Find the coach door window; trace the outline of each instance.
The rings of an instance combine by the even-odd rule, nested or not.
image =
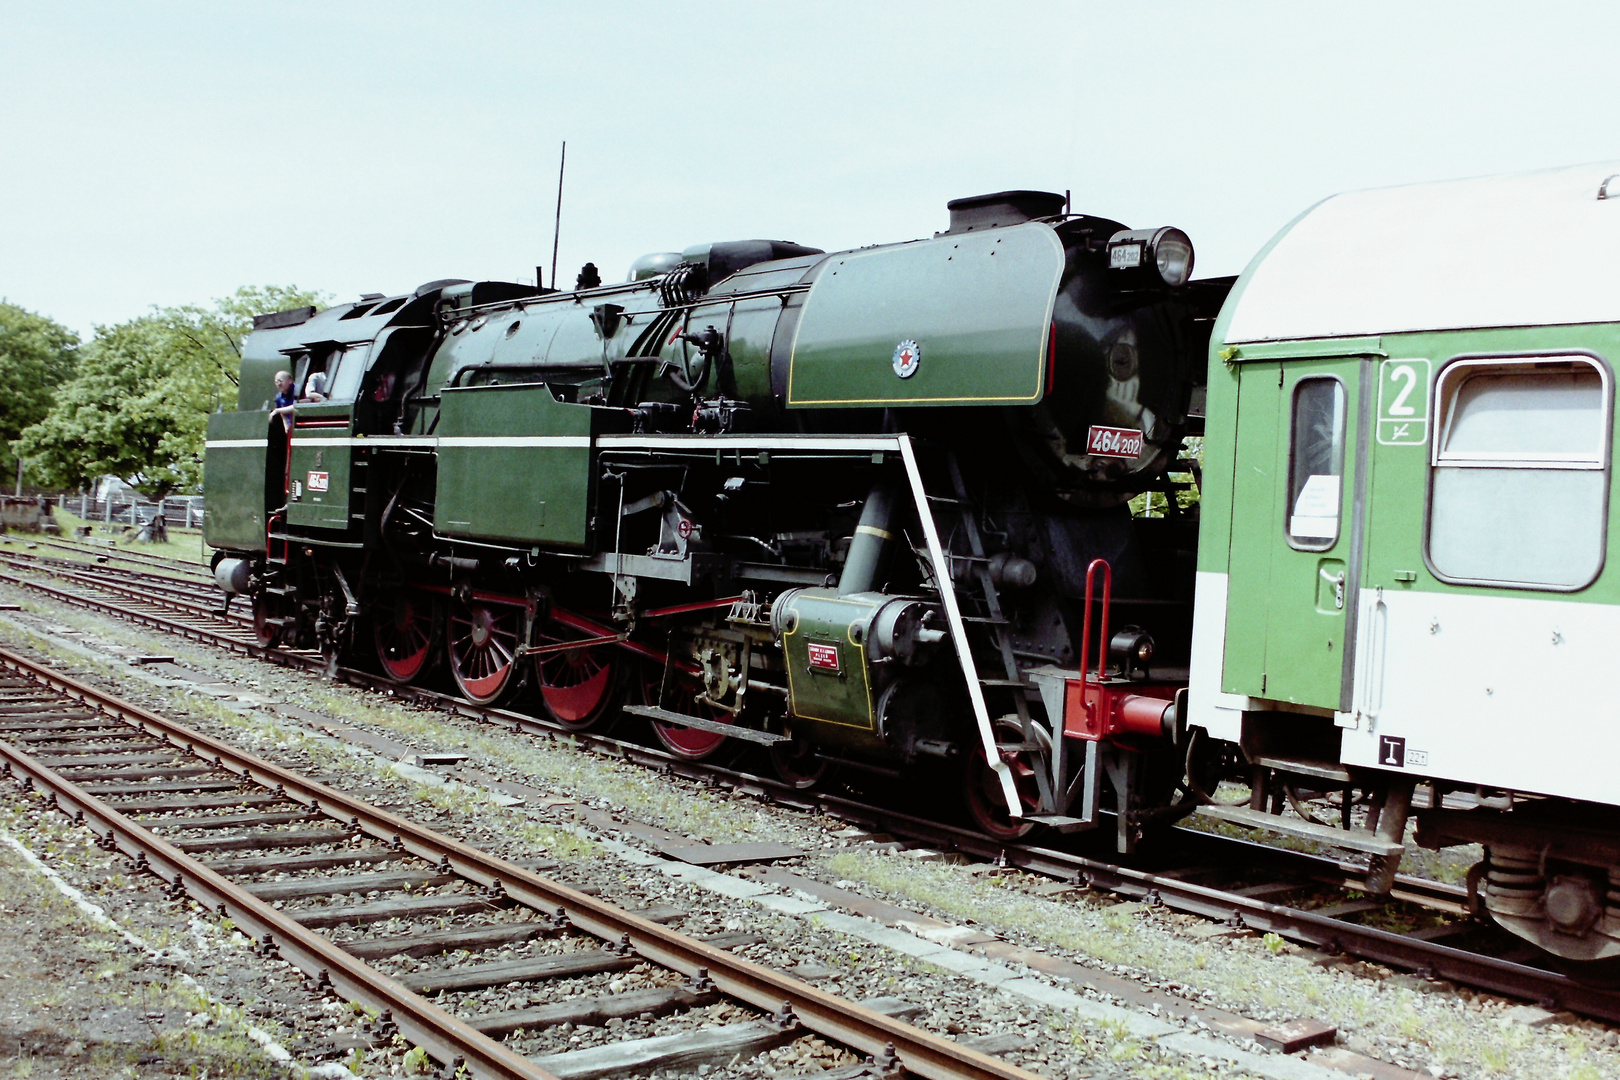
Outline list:
[[[1289,489],[1286,530],[1290,545],[1303,550],[1327,550],[1334,546],[1339,534],[1345,440],[1346,392],[1339,379],[1328,377],[1312,377],[1297,382],[1293,395],[1290,446]]]
[[[1459,360],[1442,370],[1436,387],[1439,417],[1431,459],[1432,481],[1428,527],[1428,559],[1437,577],[1458,583],[1573,591],[1591,583],[1602,568],[1604,555],[1611,390],[1607,368],[1582,355],[1511,360]]]

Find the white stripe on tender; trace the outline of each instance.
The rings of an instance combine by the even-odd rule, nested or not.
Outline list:
[[[206,448],[214,449],[257,447],[261,448],[267,445],[267,440],[263,438],[256,439],[245,439],[211,440],[206,442]]]
[[[438,440],[439,447],[556,447],[581,448],[590,446],[590,438],[586,436],[455,436],[441,436]],[[358,440],[363,444],[370,440]]]
[[[435,436],[419,436],[377,437],[361,436],[355,438],[354,444],[361,446],[400,447],[424,447],[431,448],[437,445],[439,439]]]

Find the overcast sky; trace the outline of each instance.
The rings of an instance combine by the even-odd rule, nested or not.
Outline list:
[[[1,6],[0,297],[54,317],[82,333],[162,305],[209,301],[245,284],[294,284],[350,300],[363,291],[400,292],[437,277],[528,279],[550,259],[559,144],[569,142],[559,262],[566,284],[587,259],[615,281],[637,255],[713,240],[772,237],[833,249],[924,236],[944,227],[948,198],[1009,188],[1073,189],[1074,208],[1141,227],[1174,224],[1193,236],[1199,275],[1235,273],[1283,223],[1333,191],[1620,157],[1615,107],[1620,5],[1197,3],[678,3],[361,3],[53,2]],[[1503,240],[1547,258],[1504,221]],[[1408,259],[1444,237],[1412,236]]]

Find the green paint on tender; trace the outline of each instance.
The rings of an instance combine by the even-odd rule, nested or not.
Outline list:
[[[248,552],[262,552],[265,545],[264,495],[269,424],[270,418],[266,411],[214,413],[208,416],[206,439],[211,440],[257,440],[253,445],[238,447],[220,447],[207,450],[205,486],[207,496],[203,527],[205,543],[213,547]]]
[[[1043,394],[1052,306],[1065,264],[1063,248],[1049,225],[1031,224],[957,235],[833,257],[811,287],[798,328],[790,363],[787,398],[789,406],[900,405],[1034,402]],[[919,343],[921,364],[910,378],[899,378],[891,364],[897,345],[907,339]]]

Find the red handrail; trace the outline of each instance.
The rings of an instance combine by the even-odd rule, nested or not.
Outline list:
[[[1095,575],[1100,567],[1103,572],[1103,593],[1097,666],[1097,681],[1101,681],[1106,675],[1110,620],[1112,567],[1106,559],[1096,558],[1088,565],[1086,576],[1085,611],[1083,623],[1081,658],[1081,677],[1083,682],[1090,682],[1090,647],[1095,588]]]

